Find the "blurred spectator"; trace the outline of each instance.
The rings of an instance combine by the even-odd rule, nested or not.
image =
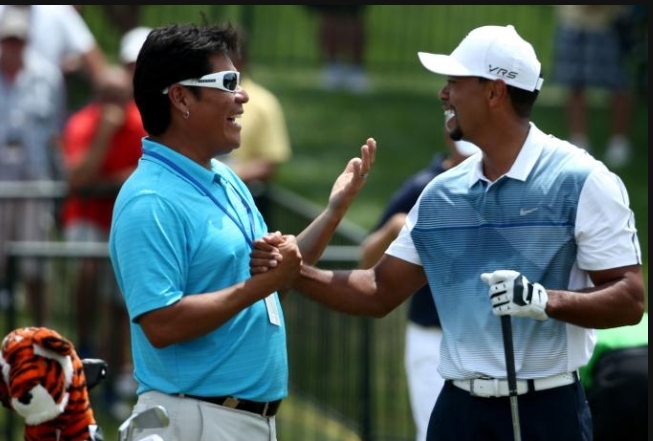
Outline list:
[[[594,429],[594,441],[647,441],[648,437],[648,314],[646,311],[638,325],[597,330],[597,342],[592,356],[587,365],[580,369],[581,381],[587,393],[587,398],[591,409]]]
[[[63,78],[58,67],[28,48],[30,29],[29,13],[23,8],[7,8],[0,11],[0,181],[22,182],[52,180],[61,174],[58,142],[65,112],[64,85]],[[9,277],[4,241],[48,241],[54,218],[53,203],[50,199],[26,199],[0,200],[0,284],[4,285]],[[17,274],[24,287],[33,325],[46,326],[48,317],[48,302],[44,280],[45,274],[44,261],[40,259],[21,258],[18,262]]]
[[[97,92],[96,99],[71,115],[64,129],[63,148],[71,194],[64,202],[62,217],[65,240],[72,242],[107,242],[115,198],[121,185],[135,168],[141,155],[141,140],[146,134],[132,94],[133,66],[139,51],[149,32],[150,28],[137,28],[123,35],[120,47],[120,60],[123,65],[108,68],[106,78]],[[126,418],[131,407],[119,400],[121,395],[135,396],[135,389],[128,389],[133,383],[128,316],[109,261],[90,258],[79,260],[76,299],[77,349],[83,357],[101,357],[109,363],[109,384],[106,389],[106,403],[116,419]],[[100,322],[99,336],[94,332]],[[102,309],[98,317],[97,306]]]
[[[318,37],[323,65],[322,83],[325,88],[330,89],[343,88],[350,91],[359,93],[367,91],[370,87],[369,80],[364,67],[364,57],[366,45],[365,14],[366,5],[307,5],[308,9],[317,13],[319,22]]]
[[[648,80],[648,5],[624,5],[624,13],[619,16],[615,24],[617,32],[620,38],[620,43],[629,64],[632,64],[632,72],[634,75],[634,89],[637,97],[644,100],[647,105]]]
[[[405,340],[404,364],[406,371],[411,410],[416,429],[415,441],[425,441],[429,421],[432,410],[444,383],[444,379],[438,371],[442,333],[440,322],[429,286],[425,286],[413,294],[409,302]],[[390,243],[395,239],[403,226],[407,214],[416,202],[423,189],[433,178],[458,164],[471,155],[480,151],[475,145],[465,141],[454,142],[445,132],[444,141],[448,149],[448,154],[436,154],[429,165],[406,180],[393,196],[373,231],[362,243],[361,267],[366,268],[372,267],[381,257]]]
[[[631,98],[626,60],[626,52],[631,48],[630,33],[632,26],[624,25],[630,17],[628,7],[621,5],[556,5],[556,21],[554,52],[553,80],[568,89],[566,109],[570,141],[579,147],[591,150],[591,145],[588,133],[588,123],[589,113],[587,98],[588,91],[592,88],[607,90],[610,94],[611,134],[606,147],[605,159],[608,164],[614,167],[621,167],[629,161],[632,153],[629,137],[629,125],[631,117]]]
[[[31,24],[29,46],[61,68],[67,83],[68,108],[74,108],[72,84],[80,73],[91,87],[98,87],[103,80],[107,62],[104,54],[88,26],[74,5],[0,5],[0,14],[3,9],[22,8],[29,11]]]
[[[247,92],[250,98],[249,102],[244,106],[245,111],[240,121],[242,127],[240,147],[234,150],[227,156],[223,158],[238,175],[248,186],[260,211],[270,226],[273,222],[270,216],[269,185],[272,181],[279,165],[289,160],[292,153],[291,145],[283,109],[277,97],[269,90],[253,80],[249,68],[249,56],[247,40],[247,35],[241,29],[241,50],[240,55],[235,55],[231,58],[235,66],[241,73],[241,85]]]

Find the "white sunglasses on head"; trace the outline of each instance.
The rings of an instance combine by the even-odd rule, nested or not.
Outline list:
[[[177,82],[176,84],[187,86],[214,88],[228,92],[235,93],[240,83],[240,72],[236,71],[222,71],[205,75],[196,79],[189,79]],[[169,86],[162,90],[162,94],[167,94],[169,90]]]

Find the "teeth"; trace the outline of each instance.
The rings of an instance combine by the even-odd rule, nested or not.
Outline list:
[[[455,116],[455,112],[453,110],[449,109],[444,112],[445,120],[445,122],[447,122]]]

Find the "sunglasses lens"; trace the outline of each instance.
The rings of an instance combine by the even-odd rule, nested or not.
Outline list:
[[[231,91],[235,91],[237,89],[238,83],[238,77],[237,73],[229,73],[224,75],[223,80],[223,86],[227,89]]]

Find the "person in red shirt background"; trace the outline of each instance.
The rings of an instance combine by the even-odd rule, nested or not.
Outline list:
[[[141,155],[141,140],[146,134],[132,94],[133,65],[150,28],[136,28],[126,33],[121,40],[120,59],[121,65],[110,66],[94,100],[71,115],[65,125],[62,141],[64,162],[70,191],[62,206],[61,219],[65,240],[72,242],[107,242],[115,198],[121,185],[134,170]],[[75,297],[78,353],[83,357],[101,357],[109,363],[108,383],[104,403],[115,419],[124,419],[131,407],[120,400],[134,396],[130,357],[128,317],[108,260],[83,258],[78,261]],[[94,323],[101,323],[98,330]]]

